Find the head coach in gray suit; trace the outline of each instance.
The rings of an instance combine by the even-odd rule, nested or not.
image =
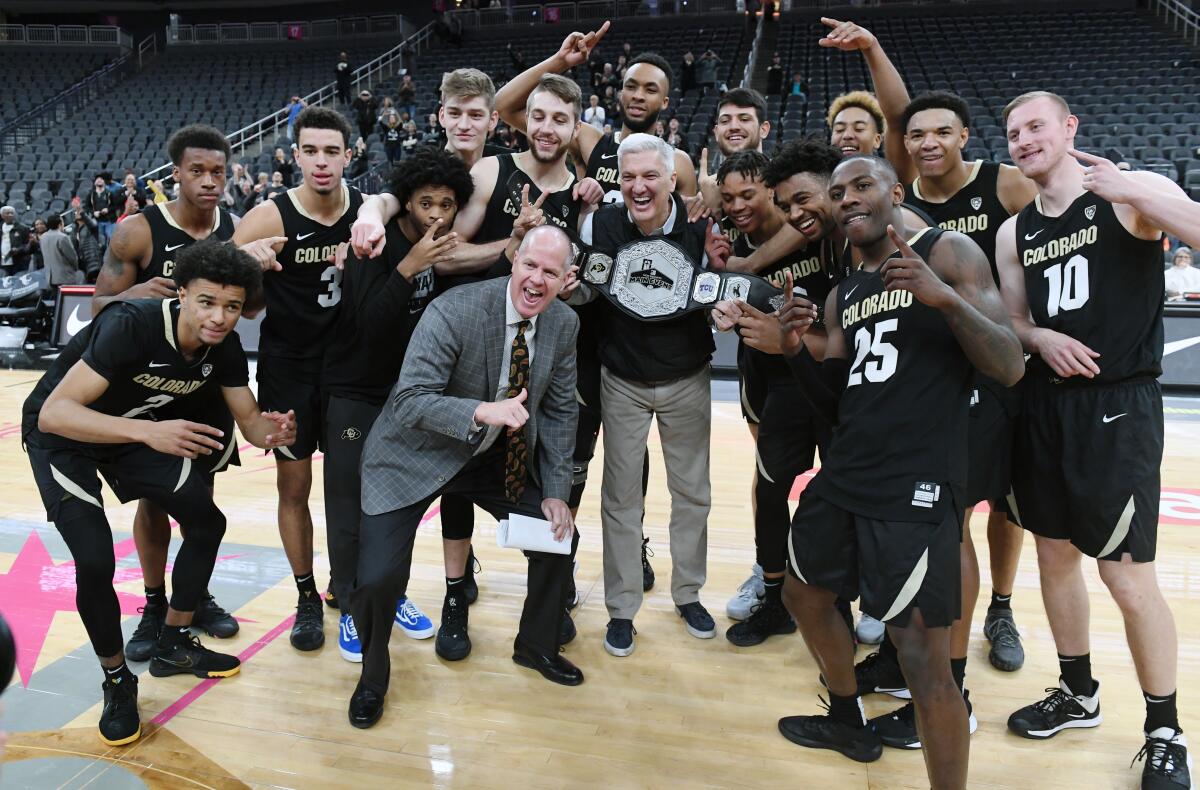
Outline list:
[[[572,454],[577,421],[575,348],[579,319],[559,298],[572,258],[571,243],[562,231],[545,224],[528,232],[516,254],[511,277],[456,288],[431,302],[413,333],[396,387],[367,439],[362,458],[362,509],[357,581],[351,596],[351,610],[363,647],[363,674],[350,702],[349,715],[353,726],[370,727],[381,717],[390,669],[388,646],[397,598],[406,590],[416,529],[429,504],[442,493],[454,493],[474,502],[500,520],[515,512],[549,520],[558,540],[578,541],[567,503],[572,479]],[[528,590],[514,649],[514,661],[566,686],[581,683],[584,675],[558,652],[571,560],[566,554],[528,552]]]

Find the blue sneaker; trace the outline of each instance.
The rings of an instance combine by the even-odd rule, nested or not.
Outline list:
[[[420,640],[432,637],[435,633],[435,629],[430,619],[405,596],[398,601],[395,616],[395,623],[402,631],[406,635],[411,638]]]
[[[338,644],[341,655],[345,660],[354,663],[361,663],[363,660],[361,643],[351,615],[340,615]]]

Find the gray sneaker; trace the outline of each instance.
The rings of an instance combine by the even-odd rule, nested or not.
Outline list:
[[[856,628],[856,634],[858,642],[862,644],[873,645],[881,644],[885,631],[885,624],[869,615],[864,612],[861,616]]]
[[[989,661],[996,668],[1002,671],[1011,672],[1019,670],[1023,665],[1025,657],[1019,634],[1014,621],[1011,609],[996,610],[989,608],[984,625],[984,634],[991,644],[989,652]]]
[[[727,616],[731,619],[740,621],[748,618],[754,608],[760,605],[765,594],[764,580],[762,568],[756,563],[752,568],[752,574],[739,587],[736,593],[727,603],[726,610]]]

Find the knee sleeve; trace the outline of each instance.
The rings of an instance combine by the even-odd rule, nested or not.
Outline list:
[[[120,624],[120,607],[113,585],[115,569],[111,531],[102,509],[76,499],[62,502],[55,525],[72,554],[75,570],[77,609],[96,654],[101,657],[114,656],[122,650],[123,640]]]
[[[171,607],[182,612],[194,611],[209,582],[220,545],[226,530],[226,518],[217,507],[206,490],[199,492],[193,487],[192,494],[165,504],[169,513],[178,520],[185,532],[185,537],[176,557],[172,574],[172,586]]]
[[[468,540],[472,538],[474,526],[474,512],[472,502],[464,498],[450,495],[442,497],[440,514],[443,538],[450,540]]]

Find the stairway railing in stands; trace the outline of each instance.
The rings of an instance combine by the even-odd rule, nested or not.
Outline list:
[[[741,87],[746,88],[752,88],[752,79],[757,61],[764,28],[764,16],[759,15],[757,21],[754,38],[751,44],[751,48],[741,82]]]
[[[430,23],[405,38],[399,45],[353,71],[353,93],[357,94],[360,84],[373,84],[375,78],[396,73],[401,66],[405,58],[420,53],[430,42],[432,27]],[[227,135],[232,148],[241,155],[249,147],[273,135],[287,123],[288,109],[283,108]],[[331,82],[301,98],[310,106],[323,104],[336,98],[336,82]],[[172,167],[169,161],[143,174],[142,178],[159,178]],[[408,27],[410,23],[404,19],[404,26]]]
[[[0,45],[65,46],[116,46],[126,49],[131,48],[133,43],[131,35],[117,26],[101,25],[0,24]]]
[[[372,35],[402,35],[404,19],[400,14],[388,14],[299,21],[181,25],[166,28],[166,41],[168,45],[181,44],[231,44],[294,40],[332,39]]]
[[[1187,6],[1178,0],[1151,0],[1150,4],[1152,12],[1195,46],[1200,46],[1200,13]]]
[[[56,124],[61,122],[142,68],[147,50],[156,51],[152,35],[141,41],[136,51],[131,49],[116,60],[105,65],[79,82],[65,89],[34,108],[17,117],[0,128],[0,155],[8,154],[34,139]]]
[[[522,4],[505,7],[474,10],[462,9],[447,12],[445,16],[452,23],[457,22],[463,27],[483,27],[601,20],[632,17],[692,15],[737,12],[745,10],[745,0],[659,0],[657,14],[646,11],[646,4],[637,0],[582,0],[578,2],[568,2],[541,4]]]

